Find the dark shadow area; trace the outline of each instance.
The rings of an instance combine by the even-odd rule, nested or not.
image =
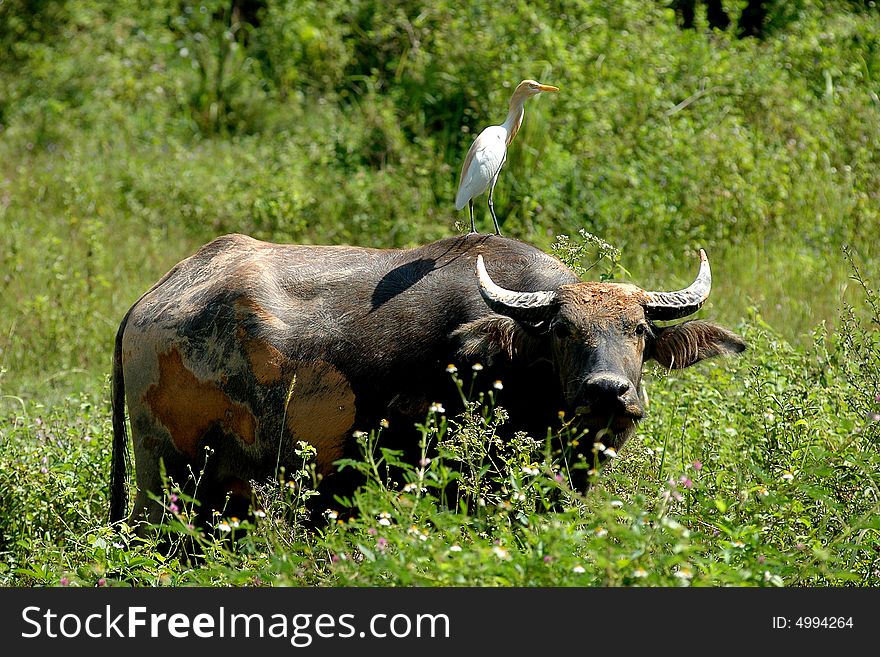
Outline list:
[[[443,252],[434,257],[421,257],[397,266],[384,275],[375,288],[371,300],[371,312],[376,310],[385,303],[415,285],[423,278],[432,272],[447,266],[467,253],[471,248],[486,241],[491,236],[487,235],[472,236],[468,235],[453,240]]]
[[[768,13],[767,0],[748,0],[736,24],[736,33],[739,38],[752,37],[763,38],[765,25]],[[721,0],[701,0],[705,6],[707,22],[710,28],[725,31],[731,24],[731,19],[725,10]],[[678,24],[683,29],[694,29],[698,0],[673,0],[671,6],[675,11]]]
[[[371,299],[372,305],[371,312],[376,310],[382,305],[394,297],[408,289],[436,268],[436,260],[432,258],[420,258],[396,267],[383,276],[374,291]]]

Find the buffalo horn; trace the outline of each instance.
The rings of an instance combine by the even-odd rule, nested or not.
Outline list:
[[[682,290],[671,292],[646,292],[647,299],[643,304],[647,317],[656,320],[672,320],[688,316],[696,312],[708,298],[711,290],[711,272],[705,251],[700,248],[700,267],[697,277],[690,286]]]
[[[479,281],[480,292],[487,305],[494,311],[517,320],[533,323],[538,323],[552,316],[558,310],[560,303],[556,291],[523,292],[513,291],[501,287],[492,281],[485,267],[482,255],[478,255],[476,263],[476,271]]]

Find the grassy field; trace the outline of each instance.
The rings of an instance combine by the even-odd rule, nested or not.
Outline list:
[[[665,2],[529,2],[505,11],[459,2],[271,2],[252,17],[230,11],[230,2],[14,2],[0,3],[0,229],[0,583],[7,585],[594,585],[880,585],[880,336],[880,11],[864,2],[773,2],[762,39],[709,30],[698,13],[696,30],[682,30]],[[358,495],[359,518],[338,518],[324,531],[308,533],[294,510],[309,491],[308,469],[290,475],[296,486],[262,482],[267,515],[234,548],[189,529],[187,500],[168,501],[172,544],[196,541],[208,558],[192,567],[107,526],[110,451],[109,376],[115,328],[130,305],[171,266],[217,235],[238,231],[271,241],[407,247],[467,230],[467,216],[452,209],[460,162],[480,128],[503,120],[512,86],[528,76],[562,89],[531,102],[496,189],[495,204],[505,234],[554,251],[593,278],[605,275],[651,288],[679,288],[693,278],[695,249],[706,248],[713,266],[713,293],[701,314],[741,332],[751,347],[744,355],[671,374],[648,368],[649,417],[585,497],[559,488],[556,464],[533,439],[505,445],[500,459],[486,462],[486,444],[503,412],[478,402],[465,417],[429,416],[424,439],[441,444],[442,457],[389,485],[376,432],[363,441],[368,483]],[[434,497],[454,462],[464,469],[472,512],[444,512]],[[619,262],[598,261],[591,234],[619,248]],[[480,202],[477,228],[488,231],[491,220]],[[564,510],[547,508],[548,498],[562,497]]]

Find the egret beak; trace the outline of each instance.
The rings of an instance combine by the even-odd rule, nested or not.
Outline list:
[[[553,86],[549,85],[539,84],[537,87],[540,91],[545,92],[558,92],[560,88]]]

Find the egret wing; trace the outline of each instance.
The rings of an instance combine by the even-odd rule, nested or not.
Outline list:
[[[462,209],[469,200],[485,192],[492,180],[497,174],[504,162],[506,152],[505,131],[499,126],[491,126],[480,133],[469,149],[462,168],[458,190],[455,201],[456,210]]]

